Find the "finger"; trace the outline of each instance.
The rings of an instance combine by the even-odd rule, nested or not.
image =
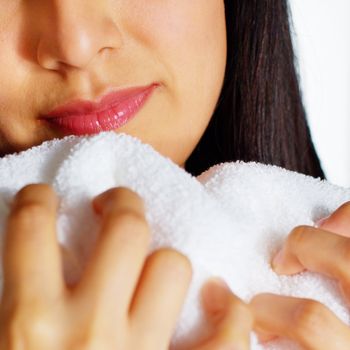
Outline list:
[[[328,231],[347,237],[350,237],[350,202],[347,202],[342,205],[332,214],[328,217],[324,219],[320,222],[318,222],[317,227],[321,228]]]
[[[253,316],[249,307],[230,291],[229,287],[220,279],[210,279],[202,289],[202,304],[206,312],[206,314],[213,327],[213,331],[210,337],[197,346],[192,350],[236,349],[247,350],[250,348],[250,333],[253,327]]]
[[[64,284],[59,246],[56,235],[56,214],[58,203],[58,199],[54,191],[49,185],[43,184],[32,184],[24,187],[17,193],[14,199],[5,228],[4,253],[3,261],[4,275],[4,290],[10,295],[19,295],[30,298],[38,295],[42,296],[46,295],[55,296],[63,290]]]
[[[275,257],[272,263],[274,270],[280,274],[292,274],[297,273],[306,268],[313,271],[318,272],[337,279],[345,283],[350,280],[350,272],[347,266],[349,262],[350,252],[350,243],[349,239],[327,231],[307,226],[297,226],[288,237],[281,251]]]
[[[272,264],[274,270],[279,274],[284,274],[288,275],[300,272],[305,268],[309,270],[323,274],[329,277],[337,279],[339,283],[341,291],[345,299],[350,303],[350,270],[347,268],[350,260],[350,242],[349,238],[316,228],[307,226],[299,226],[294,229],[288,237],[286,242],[282,249],[275,257]]]
[[[296,342],[304,348],[308,350],[344,350],[349,348],[350,340],[349,328],[343,323],[326,307],[322,304],[314,300],[289,297],[265,293],[256,296],[249,302],[255,316],[254,330],[267,335],[283,337],[287,338]]]
[[[127,315],[129,305],[147,254],[150,237],[149,227],[145,218],[142,199],[134,192],[126,188],[119,187],[105,192],[93,200],[93,205],[96,212],[101,215],[102,223],[100,233],[95,250],[87,263],[85,270],[75,292],[78,298],[88,298],[91,305],[96,306],[103,318],[108,321],[116,319],[117,309],[120,316]]]
[[[187,257],[176,251],[169,248],[163,248],[151,254],[147,260],[130,308],[130,319],[134,334],[138,334],[144,348],[164,349],[168,347],[173,332],[187,292],[192,276],[192,269],[191,264]],[[156,338],[157,344],[153,343]]]

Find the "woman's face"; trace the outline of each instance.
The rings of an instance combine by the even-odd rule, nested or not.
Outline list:
[[[154,83],[158,84],[144,105],[131,120],[116,130],[132,135],[151,145],[159,152],[183,166],[202,136],[214,111],[223,83],[226,61],[226,33],[224,0],[27,0],[0,0],[0,151],[2,155],[23,150],[47,140],[66,135],[63,131],[39,117],[58,106],[77,99],[96,101],[107,92],[138,86],[146,86]]]

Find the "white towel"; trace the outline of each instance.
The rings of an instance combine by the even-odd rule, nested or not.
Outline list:
[[[52,184],[61,199],[57,223],[59,239],[71,252],[81,264],[73,266],[66,262],[64,273],[68,282],[78,279],[84,260],[91,250],[98,231],[96,216],[92,214],[91,199],[103,191],[116,186],[125,186],[137,192],[145,200],[146,216],[152,230],[152,241],[150,252],[160,247],[171,246],[186,254],[191,260],[194,272],[192,282],[172,340],[172,348],[178,349],[205,334],[206,324],[200,305],[198,292],[204,281],[211,276],[222,276],[238,296],[248,302],[253,295],[263,292],[270,292],[316,299],[325,304],[346,323],[350,322],[348,309],[338,290],[335,282],[318,274],[307,272],[294,276],[277,276],[270,268],[271,258],[294,227],[301,224],[313,225],[315,221],[328,215],[344,202],[350,200],[350,190],[322,181],[277,167],[254,163],[232,162],[223,163],[212,167],[196,178],[157,152],[152,147],[129,135],[107,132],[88,137],[70,136],[60,140],[49,141],[18,154],[8,155],[0,160],[0,228],[4,223],[10,202],[15,193],[26,184],[42,182]],[[278,340],[263,346],[257,343],[256,337],[252,332],[252,349],[296,349],[297,345],[285,340]]]

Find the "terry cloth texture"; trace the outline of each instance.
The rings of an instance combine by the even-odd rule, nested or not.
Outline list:
[[[46,142],[23,152],[0,158],[0,225],[2,232],[11,201],[16,192],[26,184],[44,182],[52,185],[60,198],[57,226],[59,240],[69,253],[64,264],[64,272],[67,282],[72,283],[79,278],[87,257],[91,253],[99,231],[99,221],[91,206],[91,198],[110,188],[124,186],[136,192],[144,199],[147,220],[152,233],[152,241],[149,252],[162,247],[173,247],[189,257],[193,266],[193,278],[172,341],[171,349],[180,349],[205,336],[207,324],[200,305],[199,290],[208,277],[217,276],[224,278],[234,293],[247,302],[257,293],[268,292],[315,299],[325,304],[343,321],[350,325],[349,311],[334,281],[315,273],[306,272],[293,276],[279,276],[273,272],[270,266],[271,259],[294,227],[300,225],[313,225],[315,221],[328,215],[345,202],[350,200],[350,189],[342,188],[323,181],[274,166],[269,166],[256,163],[230,162],[215,165],[195,178],[170,160],[136,138],[122,133],[106,132],[97,135],[79,137],[71,136]],[[286,340],[277,340],[261,346],[252,332],[252,349],[298,349],[296,345]]]

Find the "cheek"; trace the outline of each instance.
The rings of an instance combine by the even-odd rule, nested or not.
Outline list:
[[[40,100],[36,96],[41,96],[42,91],[47,91],[48,86],[53,86],[43,75],[43,79],[37,78],[37,73],[43,71],[36,63],[36,53],[35,48],[32,49],[28,44],[36,41],[31,37],[31,33],[24,30],[27,19],[23,6],[22,0],[15,0],[7,2],[0,0],[0,77],[1,81],[0,98],[0,155],[17,151],[23,150],[48,139],[48,131],[35,122],[32,115],[37,115],[40,104]],[[52,93],[56,90],[52,88]]]
[[[224,2],[217,0],[158,0],[149,1],[146,6],[140,1],[132,0],[134,9],[126,12],[133,13],[133,17],[128,18],[128,23],[132,25],[135,39],[151,52],[165,69],[165,84],[171,98],[172,118],[177,136],[178,144],[186,145],[182,158],[188,157],[204,132],[216,105],[221,89],[224,77],[226,62],[226,31]]]
[[[24,82],[21,64],[19,60],[18,49],[19,41],[18,43],[19,31],[18,15],[14,12],[9,12],[9,9],[6,9],[6,12],[0,13],[0,75],[1,79],[0,102],[0,120],[2,129],[7,123],[3,122],[6,115],[11,115],[11,107],[18,105],[18,102],[23,94],[23,90]]]
[[[7,37],[5,42],[1,42],[1,33],[0,36],[0,75],[1,79],[0,102],[0,143],[7,139],[18,140],[26,140],[34,137],[30,134],[33,128],[28,117],[32,112],[28,102],[28,97],[35,88],[29,83],[28,72],[24,64],[17,52],[17,47],[18,41],[16,36]]]
[[[226,63],[226,34],[224,1],[220,0],[159,0],[147,1],[147,6],[138,0],[129,0],[132,5],[125,13],[133,14],[126,20],[133,28],[133,35],[137,37],[137,41],[142,44],[155,55],[164,66],[168,75],[168,83],[178,92],[188,92],[184,95],[195,95],[199,97],[212,93],[216,95],[221,86]]]

